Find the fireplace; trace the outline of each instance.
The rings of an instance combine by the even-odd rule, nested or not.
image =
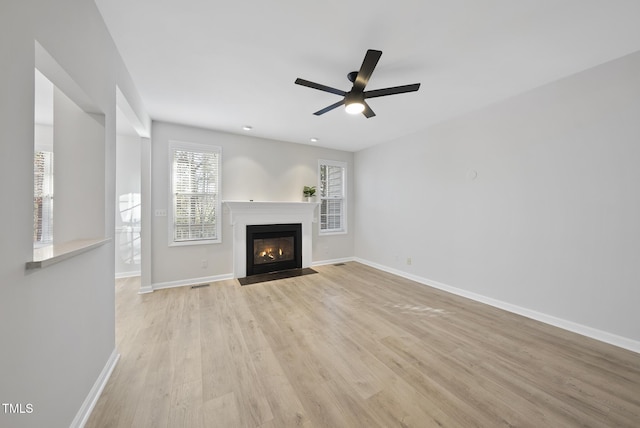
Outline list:
[[[297,223],[293,224],[272,224],[246,225],[246,272],[247,276],[298,268],[302,268],[302,224]]]
[[[301,245],[302,269],[310,267],[312,263],[312,224],[317,221],[314,216],[319,203],[307,202],[252,201],[224,201],[224,205],[228,211],[227,219],[233,227],[233,277],[239,279],[247,276],[247,225],[293,224],[302,224]]]

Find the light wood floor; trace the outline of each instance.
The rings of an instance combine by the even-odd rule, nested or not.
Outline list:
[[[640,427],[640,355],[630,352],[372,269],[355,262],[344,265],[318,267],[319,274],[241,287],[234,281],[217,282],[201,289],[176,288],[139,296],[137,278],[116,281],[117,345],[121,357],[86,427],[398,427],[494,427],[501,426],[542,427]]]

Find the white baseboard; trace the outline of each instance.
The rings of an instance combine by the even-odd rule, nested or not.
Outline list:
[[[138,294],[143,294],[152,293],[154,290],[152,285],[149,285],[145,286],[141,286],[138,292]]]
[[[134,277],[141,276],[141,271],[138,270],[138,271],[116,273],[115,276],[116,279],[120,279]]]
[[[115,348],[114,349],[103,369],[90,391],[71,424],[69,428],[83,428],[91,414],[117,363],[120,356]]]
[[[139,294],[143,294],[149,292],[161,289],[179,287],[187,286],[191,286],[199,284],[215,282],[226,280],[234,278],[233,273],[228,273],[230,274],[225,274],[213,276],[188,279],[158,283],[153,284],[149,287],[141,287]]]
[[[535,311],[492,298],[451,286],[392,268],[373,262],[355,257],[355,261],[380,270],[429,286],[501,309],[572,332],[603,342],[638,353],[640,353],[640,342],[604,331]]]
[[[336,259],[326,260],[313,261],[311,264],[312,267],[315,266],[331,265],[333,264],[350,262],[355,261],[355,257],[347,257],[345,258],[340,258]]]

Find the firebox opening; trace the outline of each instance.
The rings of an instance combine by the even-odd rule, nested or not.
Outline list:
[[[294,237],[283,237],[279,238],[268,238],[254,239],[254,264],[259,264],[270,263],[280,261],[289,261],[294,259]]]
[[[265,273],[274,272],[290,269],[302,268],[301,231],[301,224],[275,224],[271,225],[247,225],[247,276]]]

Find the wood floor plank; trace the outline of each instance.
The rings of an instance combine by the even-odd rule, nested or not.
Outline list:
[[[217,307],[224,322],[224,326],[227,337],[226,341],[228,353],[226,357],[231,364],[227,366],[231,370],[230,374],[233,381],[233,388],[241,418],[246,419],[243,423],[244,426],[258,426],[273,418],[266,394],[258,376],[258,373],[254,365],[241,328],[237,313],[239,309],[235,299],[236,289],[234,285],[220,287],[224,297],[223,304]]]
[[[274,419],[278,420],[281,426],[301,426],[308,425],[309,421],[304,409],[298,398],[296,393],[287,378],[278,360],[272,350],[259,325],[252,313],[247,302],[240,293],[229,293],[229,302],[237,313],[238,324],[244,338],[247,349],[251,357],[251,362],[256,372],[261,375],[255,381],[260,383],[263,391],[270,391],[265,396]],[[265,426],[267,422],[260,426]]]
[[[203,414],[202,385],[202,379],[179,383],[175,383],[171,391],[169,406],[168,427],[189,427],[198,428],[205,427],[204,423]]]
[[[640,427],[640,355],[355,263],[340,266],[316,266],[318,274],[244,286],[231,279],[195,289],[185,287],[138,295],[139,282],[131,278],[116,281],[116,340],[121,357],[86,426],[91,427],[350,427],[484,427],[507,426],[530,427]]]
[[[242,427],[241,421],[242,419],[236,404],[237,402],[234,391],[211,399],[205,402],[203,406],[203,419],[208,422],[208,426],[217,426],[233,428],[238,428]]]

